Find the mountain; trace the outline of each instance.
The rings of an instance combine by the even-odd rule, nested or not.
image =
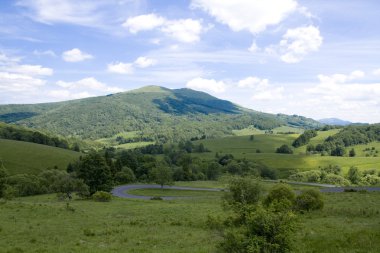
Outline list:
[[[353,122],[343,120],[336,118],[326,118],[324,119],[320,119],[319,122],[323,124],[331,125],[346,126],[354,123],[351,123]]]
[[[281,114],[277,115],[259,112],[241,107],[228,101],[219,99],[206,93],[187,89],[169,89],[157,86],[148,86],[136,90],[103,96],[62,102],[24,105],[0,105],[0,121],[16,124],[32,128],[36,128],[56,134],[60,134],[66,137],[80,137],[86,139],[96,139],[110,137],[120,133],[133,132],[143,141],[154,141],[165,142],[204,136],[213,137],[230,135],[234,129],[241,129],[251,126],[261,129],[270,129],[284,125],[306,128],[312,128],[322,126],[319,122],[300,116],[294,115],[290,116]]]

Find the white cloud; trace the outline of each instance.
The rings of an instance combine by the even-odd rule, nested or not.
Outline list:
[[[57,85],[64,88],[69,89],[89,89],[102,92],[107,92],[114,93],[124,91],[120,88],[116,87],[111,87],[99,81],[92,77],[88,77],[74,82],[57,81]]]
[[[280,55],[281,60],[287,63],[296,63],[300,61],[308,54],[312,52],[318,51],[323,42],[323,38],[320,34],[319,28],[311,25],[306,27],[300,27],[293,29],[288,29],[284,35],[278,46],[273,48],[268,48],[268,51],[277,51]]]
[[[128,29],[131,33],[135,34],[141,31],[147,31],[152,30],[163,25],[166,21],[166,19],[162,17],[155,14],[147,14],[145,15],[141,15],[133,17],[128,18],[122,25],[124,27]]]
[[[7,91],[14,92],[29,91],[37,89],[37,88],[46,84],[46,81],[38,78],[35,78],[31,76],[22,74],[5,72],[0,72],[0,91]]]
[[[169,36],[181,42],[188,43],[196,42],[200,40],[200,34],[201,34],[203,30],[201,22],[197,20],[189,19],[179,19],[181,20],[168,21],[164,27],[162,27],[162,31]]]
[[[379,76],[380,76],[380,68],[373,71],[373,73],[374,75]]]
[[[62,90],[52,90],[47,92],[47,96],[51,97],[52,99],[60,101],[65,100],[74,99],[78,99],[90,97],[95,96],[94,94],[91,94],[87,92],[82,92],[74,93],[68,90],[64,90],[60,89]]]
[[[252,76],[241,80],[237,83],[237,87],[240,88],[244,89],[248,88],[249,92],[253,93],[252,98],[254,100],[274,100],[283,98],[284,87],[277,87],[271,84],[270,84],[268,79],[263,79],[256,77]]]
[[[252,52],[253,53],[258,52],[260,49],[257,45],[255,41],[253,41],[251,45],[248,49],[248,51]]]
[[[341,74],[334,74],[329,76],[325,75],[318,75],[318,79],[319,79],[321,83],[327,84],[344,83],[358,79],[363,78],[365,75],[364,71],[356,70],[347,75]]]
[[[77,48],[75,48],[70,50],[69,50],[62,53],[62,57],[64,61],[69,62],[78,62],[90,59],[94,58],[93,57],[93,56],[84,52]]]
[[[254,34],[264,31],[269,25],[277,25],[282,21],[290,14],[296,11],[298,6],[296,0],[236,0],[232,1],[228,0],[192,0],[192,8],[199,8],[210,14],[211,16],[215,17],[218,22],[228,25],[233,31],[239,31],[246,30]]]
[[[200,40],[200,34],[209,28],[203,28],[202,21],[198,20],[190,19],[185,19],[169,20],[165,18],[152,13],[151,14],[147,14],[128,18],[122,25],[122,26],[126,28],[133,34],[135,34],[141,31],[147,31],[157,29],[161,31],[166,35],[174,39],[184,43],[189,43],[196,42]],[[155,39],[154,41],[155,43],[160,42]]]
[[[226,91],[227,86],[224,82],[220,81],[215,81],[217,80],[211,79],[196,78],[187,82],[186,87],[197,90],[212,92],[217,93],[222,93]]]
[[[54,51],[50,50],[41,51],[37,50],[34,50],[33,53],[34,55],[41,56],[47,56],[56,57],[56,55]]]
[[[32,76],[51,76],[53,73],[53,69],[40,66],[41,65],[12,65],[4,68],[5,70],[9,72],[22,74]]]
[[[129,63],[118,62],[114,62],[107,65],[107,68],[108,72],[122,74],[132,74],[134,70],[133,68],[133,64]]]
[[[146,57],[139,57],[135,60],[134,64],[138,67],[141,68],[145,68],[155,65],[157,62],[157,60],[148,58]]]

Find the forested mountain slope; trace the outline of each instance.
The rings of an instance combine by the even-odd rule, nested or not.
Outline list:
[[[89,139],[95,139],[109,137],[122,132],[138,131],[142,139],[163,142],[204,136],[213,137],[231,134],[233,129],[241,129],[251,125],[261,129],[270,129],[284,125],[296,126],[306,128],[312,128],[320,126],[319,122],[303,117],[295,115],[291,116],[281,114],[277,115],[259,112],[243,108],[228,101],[222,100],[205,93],[187,89],[171,89],[155,86],[149,86],[139,89],[105,96],[53,103],[25,105],[0,105],[0,121],[46,130],[52,133]]]

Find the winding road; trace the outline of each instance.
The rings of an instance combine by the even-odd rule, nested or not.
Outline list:
[[[123,198],[140,199],[149,200],[153,197],[149,196],[144,196],[129,194],[128,191],[138,189],[161,189],[160,185],[147,184],[145,185],[127,185],[119,186],[113,189],[112,192],[113,195],[119,197]],[[197,188],[193,187],[171,186],[165,186],[162,188],[166,189],[181,190],[205,191],[210,191],[217,192],[215,191],[220,191],[223,189],[211,188]],[[162,197],[162,199],[167,200],[175,199],[180,198],[185,198],[183,197]]]
[[[112,194],[117,197],[123,198],[138,199],[149,200],[153,197],[149,196],[145,196],[135,195],[128,193],[128,191],[138,189],[160,189],[161,187],[160,185],[148,184],[142,185],[135,184],[130,185],[124,185],[116,187],[112,190]],[[326,187],[326,185],[320,185],[313,183],[302,183],[302,185],[307,185],[318,186],[323,187],[319,190],[324,193],[333,193],[344,192],[345,189],[353,189],[357,191],[361,190],[365,190],[369,192],[376,191],[380,191],[380,187],[365,187],[367,186],[359,187],[337,187],[333,186]],[[211,191],[215,192],[217,191],[221,191],[224,189],[216,188],[197,188],[193,187],[173,186],[164,186],[164,189],[182,190],[205,191]],[[185,197],[162,197],[162,199],[167,200],[182,198],[187,198]]]

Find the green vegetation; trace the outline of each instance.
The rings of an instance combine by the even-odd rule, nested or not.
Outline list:
[[[231,135],[233,130],[243,129],[250,126],[263,130],[288,125],[310,128],[322,126],[319,122],[299,116],[276,115],[263,113],[242,108],[230,102],[218,99],[205,93],[186,89],[171,90],[159,87],[146,87],[141,89],[128,92],[99,97],[62,102],[32,105],[0,105],[0,117],[6,118],[7,122],[40,129],[45,129],[52,133],[89,139],[107,138],[127,132],[138,132],[138,138],[133,141],[156,142],[162,143],[189,139],[205,135],[209,138]]]
[[[134,189],[136,190],[131,190],[127,192],[134,195],[144,196],[175,197],[220,197],[222,196],[222,192],[213,191],[209,192],[210,191],[190,190],[184,190],[164,189]]]
[[[0,139],[0,159],[10,175],[27,173],[28,174],[36,174],[48,168],[52,168],[56,167],[60,169],[66,169],[67,165],[80,157],[80,153],[69,150],[38,144],[19,141]]]
[[[293,147],[297,148],[301,146],[303,146],[309,143],[310,139],[311,139],[317,136],[317,131],[313,130],[307,130],[303,133],[296,139],[294,141],[292,144]]]

